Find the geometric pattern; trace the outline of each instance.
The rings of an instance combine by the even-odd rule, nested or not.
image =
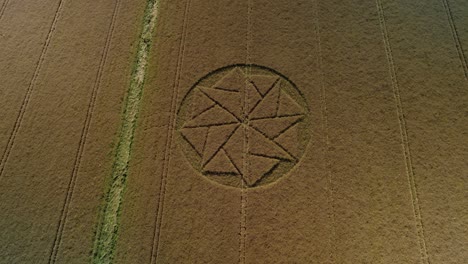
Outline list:
[[[263,180],[274,172],[278,168],[285,164],[291,167],[297,163],[301,155],[300,126],[307,116],[306,108],[290,95],[284,87],[292,85],[288,80],[273,72],[261,69],[250,75],[248,68],[253,66],[233,66],[222,71],[216,75],[216,80],[207,85],[202,82],[194,87],[190,92],[190,104],[184,105],[187,109],[183,122],[177,127],[182,139],[191,147],[198,157],[195,167],[198,171],[216,181],[226,183],[228,179],[236,179],[232,182],[241,181],[244,187],[255,187],[261,185]]]

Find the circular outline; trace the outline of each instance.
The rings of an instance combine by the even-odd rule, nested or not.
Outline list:
[[[255,64],[237,63],[235,64],[227,65],[216,69],[207,73],[197,81],[189,88],[187,92],[181,100],[176,113],[176,123],[179,118],[183,103],[196,87],[202,82],[209,77],[230,68],[241,67],[254,67],[271,72],[277,75],[285,80],[290,83],[299,95],[304,99],[305,105],[306,114],[309,120],[310,114],[310,110],[309,105],[305,96],[302,91],[298,88],[296,84],[286,76],[279,72],[273,69],[266,66]],[[258,185],[251,187],[245,188],[245,190],[262,188],[266,188],[276,184],[281,180],[286,177],[295,169],[302,159],[302,157],[306,154],[308,147],[310,143],[310,139],[312,135],[310,135],[305,146],[304,147],[304,151],[301,156],[293,166],[289,170],[276,180],[267,184]],[[183,147],[180,143],[176,143],[182,152],[185,159],[190,165],[193,170],[208,182],[218,185],[224,188],[240,189],[239,187],[223,184],[207,177],[193,166],[192,163],[187,156]],[[177,133],[181,133],[176,129],[175,129]]]

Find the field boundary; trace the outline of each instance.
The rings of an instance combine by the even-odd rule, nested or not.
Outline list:
[[[319,0],[315,0],[316,6],[316,22],[315,20],[316,25],[315,29],[317,37],[318,51],[318,62],[320,74],[320,83],[321,87],[320,91],[321,111],[322,126],[322,130],[325,134],[324,140],[325,145],[324,154],[325,168],[327,173],[328,187],[328,204],[330,212],[328,214],[329,219],[331,223],[331,234],[328,241],[330,249],[330,263],[336,263],[335,253],[336,251],[336,219],[334,203],[334,194],[333,181],[331,169],[331,162],[329,156],[330,143],[329,134],[328,114],[328,110],[326,100],[325,81],[325,77],[323,67],[323,62],[322,43],[320,35],[321,33],[321,29],[319,19]]]
[[[406,170],[412,203],[417,235],[420,248],[421,260],[424,263],[430,263],[429,256],[427,250],[424,228],[418,196],[419,196],[415,180],[415,176],[413,168],[406,123],[405,119],[400,95],[400,91],[392,52],[385,19],[383,7],[380,0],[376,0],[377,9],[379,18],[381,31],[383,36],[383,40],[392,84],[394,97],[396,105],[401,138],[404,158],[405,160]]]
[[[0,22],[1,20],[2,19],[7,6],[8,5],[10,0],[5,0],[0,8]]]
[[[461,64],[466,79],[468,80],[468,64],[463,48],[462,44],[460,40],[457,28],[454,21],[453,16],[450,5],[449,4],[447,0],[441,0],[443,4],[451,30],[452,35],[454,42]]]
[[[171,104],[169,124],[167,131],[164,155],[163,167],[162,171],[158,202],[158,206],[156,211],[156,215],[152,248],[150,258],[150,263],[156,263],[158,257],[160,245],[161,228],[162,224],[166,189],[166,181],[169,169],[172,150],[172,140],[175,129],[176,114],[178,95],[185,51],[187,34],[189,12],[191,0],[187,0],[186,2],[184,11],[181,38],[179,47],[177,64],[172,96],[171,100]]]
[[[92,255],[92,263],[112,263],[114,256],[118,233],[122,201],[125,189],[128,172],[128,168],[130,160],[134,134],[136,128],[144,85],[149,53],[151,48],[154,30],[158,15],[158,0],[147,0],[141,27],[141,32],[139,36],[133,68],[130,77],[130,81],[122,110],[123,114],[119,132],[118,141],[115,151],[111,174],[96,229]]]
[[[95,107],[98,92],[100,90],[104,68],[108,59],[109,50],[111,45],[118,13],[120,9],[121,0],[116,0],[113,10],[111,21],[107,34],[105,46],[101,58],[95,81],[93,85],[92,92],[88,106],[86,116],[82,130],[78,149],[77,151],[71,176],[67,189],[67,194],[61,211],[61,215],[57,229],[51,253],[49,257],[49,263],[55,263],[62,240],[63,231],[67,220],[70,205],[75,187],[82,158],[89,132],[89,130]]]
[[[54,16],[53,20],[48,33],[38,61],[35,68],[34,73],[30,81],[21,105],[11,133],[8,139],[6,147],[1,157],[0,162],[0,181],[3,175],[4,169],[8,160],[18,132],[28,105],[40,71],[43,63],[54,32],[58,21],[60,17],[63,7],[64,0],[59,0]]]

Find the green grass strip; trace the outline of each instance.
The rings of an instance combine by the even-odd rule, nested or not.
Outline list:
[[[95,239],[92,262],[101,264],[104,263],[112,263],[114,256],[119,226],[120,210],[127,177],[133,139],[140,107],[145,77],[152,40],[157,17],[158,5],[157,0],[148,0],[145,10],[141,34],[139,40],[134,66],[131,75],[131,80],[125,103],[119,137],[112,169],[112,173],[106,198],[100,218],[100,220]]]

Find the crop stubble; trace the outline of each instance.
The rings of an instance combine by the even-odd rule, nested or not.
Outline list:
[[[12,217],[2,219],[2,260],[9,263],[35,261],[81,262],[89,260],[100,199],[103,191],[104,177],[110,171],[112,146],[120,118],[120,108],[131,66],[132,51],[131,47],[136,37],[135,31],[142,5],[136,5],[124,0],[122,10],[117,16],[122,18],[114,24],[116,33],[106,42],[116,1],[91,2],[64,2],[63,11],[41,68],[12,149],[10,158],[5,167],[4,174],[0,187],[3,213]],[[55,238],[61,242],[57,252],[51,253]],[[77,156],[79,144],[81,155]],[[74,190],[73,196],[66,193]],[[60,221],[63,227],[57,229]]]

